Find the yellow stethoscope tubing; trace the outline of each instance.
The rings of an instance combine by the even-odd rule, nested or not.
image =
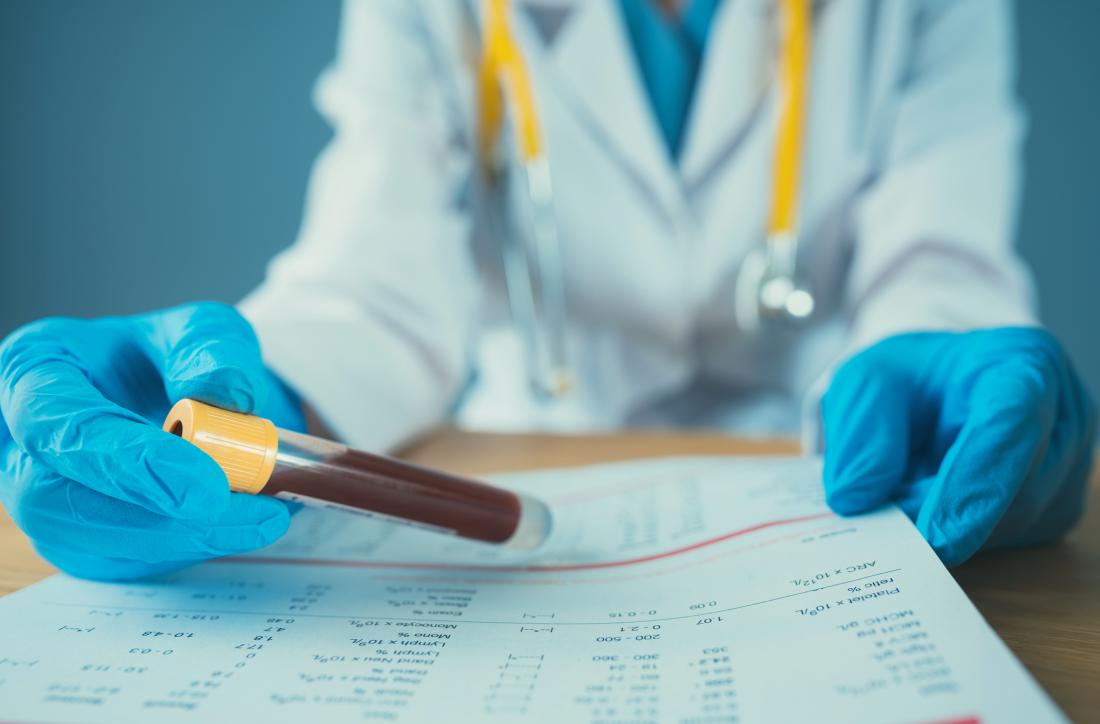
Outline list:
[[[529,74],[522,54],[508,24],[508,0],[484,0],[483,40],[479,74],[479,92],[480,106],[479,141],[484,158],[491,157],[504,120],[504,102],[508,103],[517,131],[519,151],[524,162],[530,162],[542,156],[543,150],[541,131],[535,109],[534,94]]]
[[[780,24],[782,36],[779,69],[780,116],[775,142],[771,205],[768,227],[769,235],[796,234],[805,117],[807,68],[810,56],[811,26],[810,0],[779,0]]]

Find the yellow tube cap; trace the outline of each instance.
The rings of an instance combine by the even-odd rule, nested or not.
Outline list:
[[[226,474],[231,491],[258,494],[267,483],[274,469],[278,447],[278,438],[275,426],[265,418],[229,411],[185,398],[175,404],[167,415],[163,429],[190,442],[214,459]]]

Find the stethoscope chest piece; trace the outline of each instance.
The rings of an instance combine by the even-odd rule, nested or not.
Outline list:
[[[735,280],[734,310],[737,324],[744,332],[757,333],[764,327],[795,327],[808,321],[815,311],[816,301],[808,286],[800,282],[796,272],[797,242],[794,238],[773,238],[764,246],[751,249],[742,262]]]

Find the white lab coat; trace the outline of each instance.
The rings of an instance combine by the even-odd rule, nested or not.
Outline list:
[[[554,180],[569,314],[568,341],[580,388],[563,403],[541,404],[528,391],[519,341],[510,324],[497,245],[486,230],[487,208],[516,204],[485,193],[476,156],[476,69],[479,3],[474,0],[348,0],[336,61],[319,82],[316,102],[337,133],[316,164],[300,239],[273,261],[263,284],[241,306],[259,334],[268,363],[350,444],[386,450],[449,418],[474,427],[594,430],[630,425],[704,425],[757,434],[794,434],[808,397],[807,430],[814,432],[817,398],[837,361],[886,336],[904,331],[1034,323],[1028,278],[1012,249],[1023,122],[1015,98],[1010,8],[1003,0],[816,0],[801,206],[802,266],[817,296],[818,315],[806,329],[747,335],[734,320],[734,278],[747,251],[761,243],[768,209],[776,118],[774,9],[768,0],[724,0],[714,19],[678,163],[670,159],[652,113],[614,0],[514,1],[510,20],[530,68]]]

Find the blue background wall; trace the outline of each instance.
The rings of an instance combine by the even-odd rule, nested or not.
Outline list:
[[[261,279],[264,261],[296,236],[309,165],[329,134],[309,103],[312,81],[332,56],[339,9],[336,0],[194,0],[172,2],[143,0],[0,0],[0,335],[33,318],[53,314],[88,316],[150,309],[196,298],[236,300]],[[1095,0],[1019,0],[1020,88],[1031,117],[1027,186],[1019,240],[1038,277],[1044,320],[1064,339],[1095,390],[1100,390],[1100,350],[1095,321],[1100,283],[1100,200],[1096,180],[1100,162],[1100,99],[1095,74],[1100,65],[1100,3]]]
[[[93,315],[138,311],[199,298],[235,301],[261,279],[265,260],[296,237],[309,167],[330,133],[311,105],[311,84],[333,56],[339,6],[335,0],[99,0],[0,0],[0,244],[0,335],[27,320],[48,314]]]

